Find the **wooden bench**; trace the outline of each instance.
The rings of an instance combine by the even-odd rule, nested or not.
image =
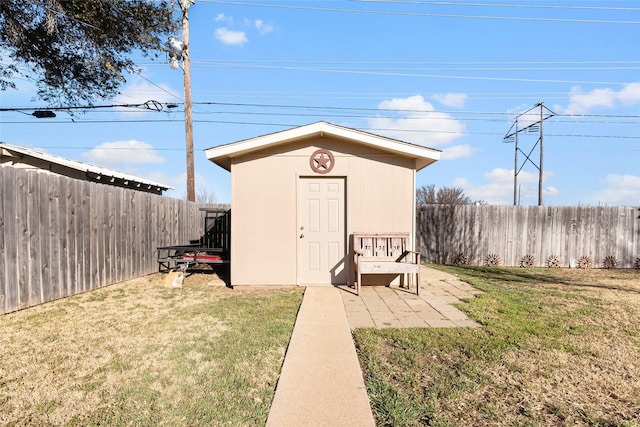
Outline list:
[[[406,281],[408,274],[410,279],[415,277],[416,295],[419,291],[420,253],[413,251],[406,250],[409,239],[409,233],[388,233],[382,234],[360,233],[352,234],[354,254],[353,262],[354,270],[356,295],[360,293],[362,274],[386,274],[403,275],[403,284],[410,288],[410,281]]]

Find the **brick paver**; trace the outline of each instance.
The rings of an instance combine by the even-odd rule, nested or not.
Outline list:
[[[362,286],[359,297],[351,287],[341,287],[341,293],[350,329],[365,327],[388,328],[436,327],[480,327],[478,323],[468,318],[466,314],[452,305],[463,299],[472,298],[481,292],[466,283],[461,281],[455,276],[427,267],[422,267],[421,274],[420,295],[416,296],[413,289],[409,290],[397,287],[371,286]]]

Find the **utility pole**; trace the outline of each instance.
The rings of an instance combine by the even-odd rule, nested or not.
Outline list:
[[[556,114],[544,106],[542,102],[538,104],[516,117],[513,124],[503,139],[503,142],[515,142],[514,175],[514,206],[519,204],[517,177],[527,162],[529,162],[538,169],[539,173],[538,186],[538,205],[542,207],[543,201],[542,197],[543,187],[543,143],[544,139],[543,130],[543,122]],[[528,153],[521,150],[518,139],[519,134],[523,132],[536,132],[537,130],[539,134],[539,138]],[[531,116],[531,112],[539,107],[540,109],[540,114],[539,118],[526,125],[521,128],[519,126],[519,119],[525,116]],[[532,160],[531,156],[536,147],[539,147],[539,165]],[[521,165],[518,164],[518,152],[524,153],[525,158]],[[545,110],[548,112],[545,116]]]
[[[543,180],[543,144],[544,134],[543,130],[544,120],[544,107],[542,103],[539,103],[540,109],[540,115],[539,124],[540,122],[539,131],[539,142],[540,146],[539,155],[539,173],[538,196],[538,206],[542,206]]]
[[[515,123],[515,134],[514,132],[515,140],[515,145],[514,166],[514,172],[518,169],[518,119],[516,116]],[[513,201],[514,206],[518,206],[518,196],[517,173],[514,173],[514,186]]]
[[[182,13],[182,38],[183,48],[182,52],[184,80],[185,114],[186,159],[187,161],[187,200],[195,202],[194,152],[193,145],[192,109],[190,72],[189,30],[189,9],[190,5],[194,4],[196,0],[180,0],[180,5]]]

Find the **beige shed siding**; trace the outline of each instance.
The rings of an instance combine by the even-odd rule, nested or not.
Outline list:
[[[296,198],[295,175],[287,165],[288,159],[265,158],[257,160],[233,163],[232,168],[232,235],[233,240],[231,258],[231,276],[234,284],[260,285],[273,285],[296,284],[296,244],[295,235],[296,213],[295,206]]]
[[[233,286],[246,285],[284,285],[297,284],[296,258],[297,254],[297,182],[299,177],[346,177],[347,236],[354,232],[413,232],[414,174],[414,160],[384,153],[368,146],[326,138],[310,140],[265,150],[233,160],[231,169],[232,183],[232,228],[233,242],[232,249],[231,278]],[[310,155],[319,148],[329,149],[335,155],[335,166],[328,175],[319,175],[312,172],[309,165]]]

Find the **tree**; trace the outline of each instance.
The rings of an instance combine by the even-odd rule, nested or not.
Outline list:
[[[217,202],[217,198],[214,191],[209,190],[205,187],[202,187],[198,189],[196,196],[196,202],[202,204],[216,204]]]
[[[168,35],[175,31],[177,27],[173,17],[173,6],[166,1],[122,0],[0,0],[0,48],[11,61],[0,64],[0,91],[15,87],[14,78],[21,77],[36,81],[39,98],[51,104],[61,106],[66,104],[91,103],[97,99],[108,99],[116,95],[120,86],[126,81],[124,74],[138,71],[130,55],[134,52],[157,57]]]
[[[424,185],[416,190],[416,202],[418,206],[426,205],[431,204],[437,204],[437,198],[435,189],[435,185],[431,184],[433,185],[425,186]]]
[[[199,187],[196,192],[195,198],[195,202],[199,204],[203,204],[212,205],[218,204],[217,196],[214,191],[209,189],[206,187]],[[188,195],[185,191],[182,195],[182,199],[188,200]]]
[[[418,206],[433,204],[465,205],[474,204],[487,204],[483,201],[472,201],[472,199],[465,194],[463,189],[455,187],[441,187],[436,191],[434,184],[427,186],[422,186],[416,190],[416,201]]]

